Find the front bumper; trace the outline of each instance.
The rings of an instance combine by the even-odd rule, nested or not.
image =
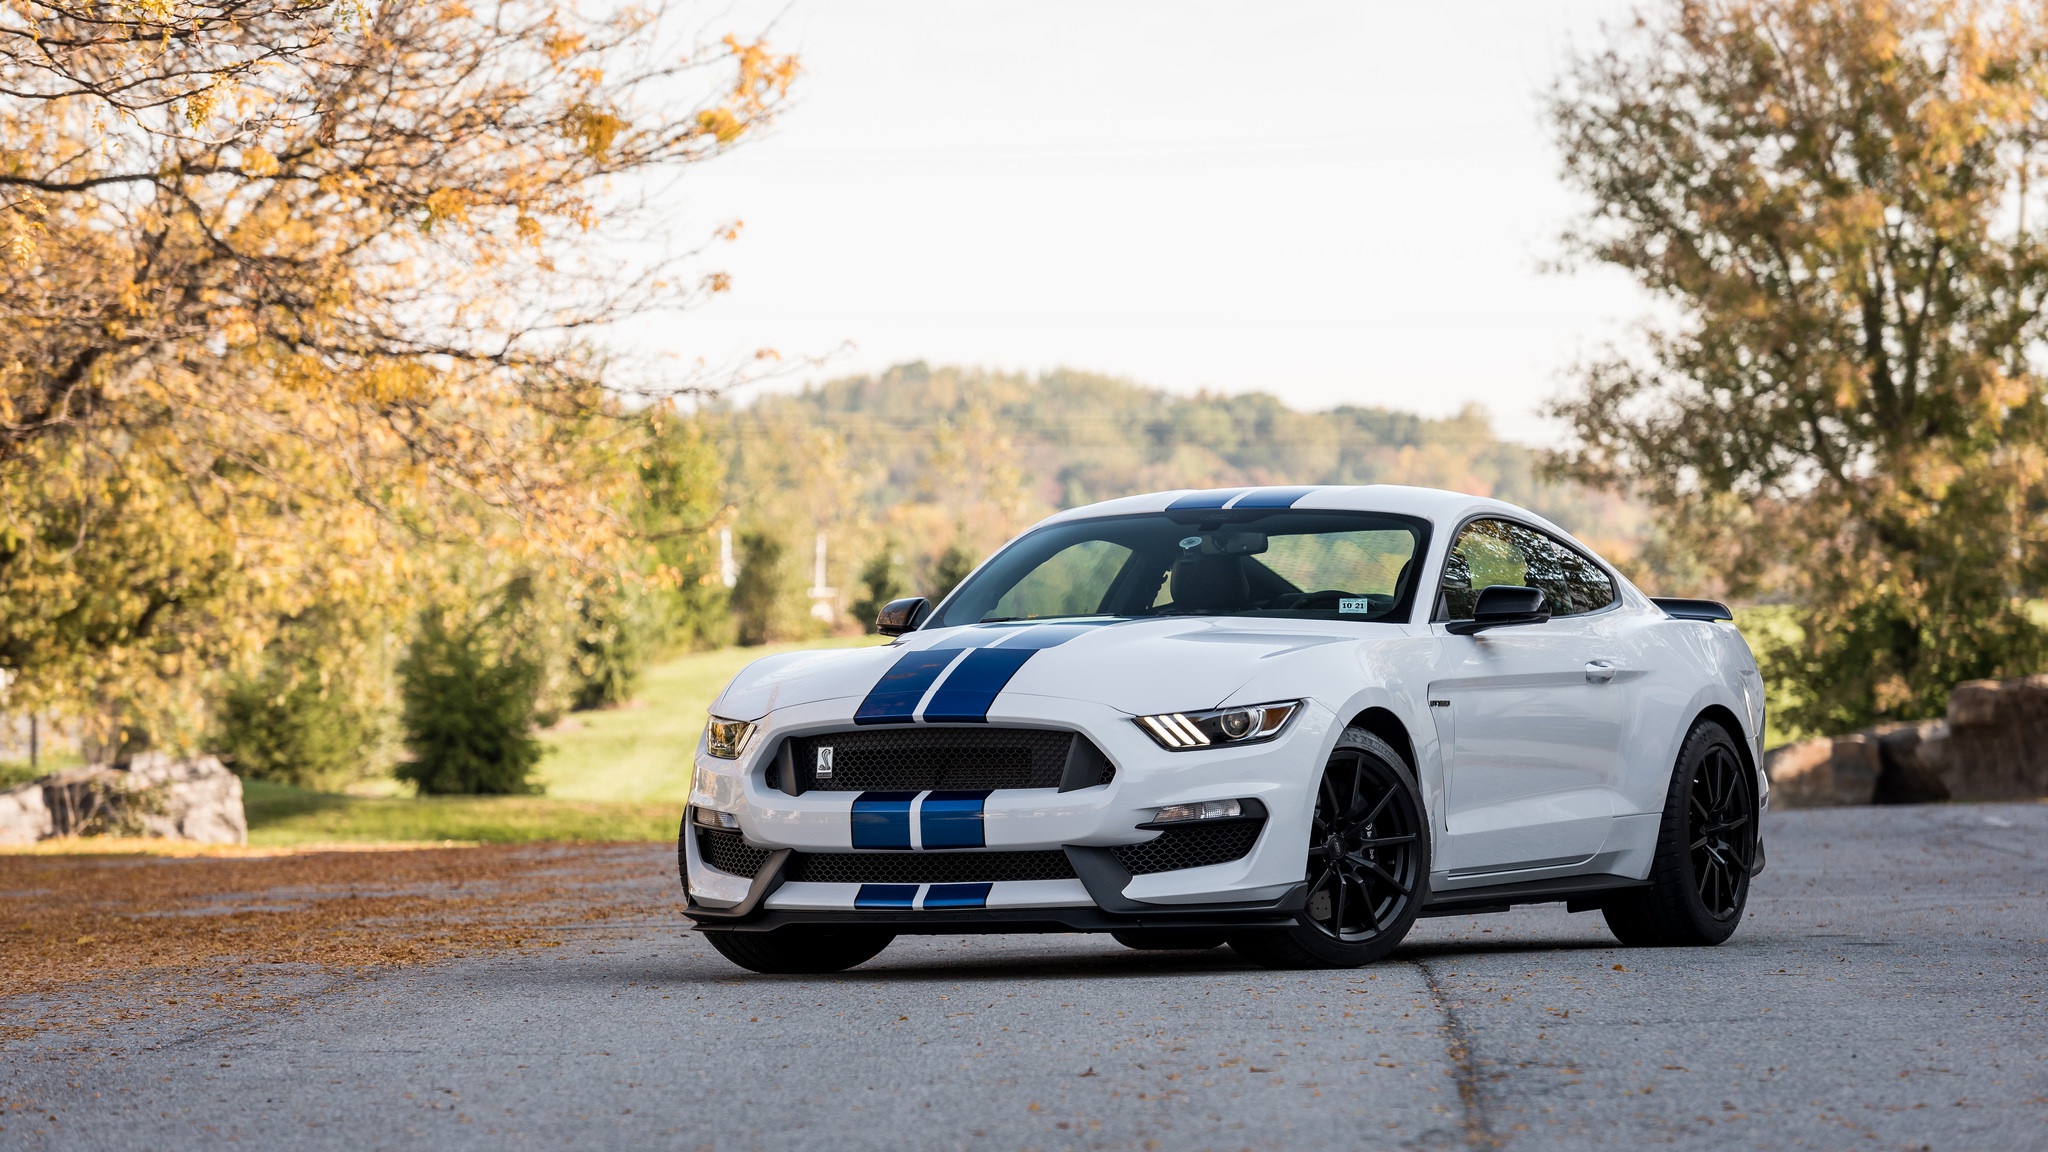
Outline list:
[[[978,848],[911,848],[921,856],[943,856],[947,881],[890,884],[817,882],[794,856],[845,862],[868,851],[855,843],[855,802],[881,793],[811,790],[795,796],[767,785],[768,768],[785,740],[856,729],[849,714],[856,701],[836,700],[782,709],[764,719],[739,760],[715,759],[698,747],[691,805],[736,814],[746,847],[767,855],[752,877],[723,871],[707,862],[696,831],[686,825],[678,848],[693,920],[705,929],[766,930],[792,923],[884,924],[899,932],[1065,931],[1167,926],[1282,927],[1292,923],[1300,901],[1314,786],[1332,734],[1332,713],[1308,701],[1277,738],[1254,745],[1171,752],[1160,748],[1123,713],[1094,703],[1006,695],[1007,714],[989,716],[988,726],[1075,731],[1093,743],[1116,769],[1110,782],[1066,791],[1050,788],[996,788],[981,801]],[[1133,873],[1130,849],[1163,833],[1143,827],[1166,805],[1234,798],[1265,814],[1249,852],[1224,863]],[[1059,878],[1003,879],[1002,854],[1065,855]],[[921,812],[934,793],[921,793],[906,804]],[[975,874],[982,859],[990,864],[986,877]]]

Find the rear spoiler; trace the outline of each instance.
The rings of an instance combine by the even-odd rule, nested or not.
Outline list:
[[[1733,620],[1732,611],[1724,604],[1717,601],[1701,599],[1652,597],[1650,601],[1672,618],[1705,621]]]

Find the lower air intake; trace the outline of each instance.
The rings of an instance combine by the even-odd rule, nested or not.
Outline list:
[[[1264,824],[1264,820],[1231,820],[1208,824],[1197,823],[1183,828],[1168,828],[1152,841],[1113,848],[1112,853],[1135,876],[1220,864],[1240,859],[1250,852]]]
[[[1057,850],[924,853],[918,852],[792,853],[783,873],[786,882],[924,884],[1073,879],[1076,875],[1065,853]]]
[[[751,879],[756,878],[772,851],[747,845],[739,831],[701,828],[696,829],[700,859],[711,868],[727,874]]]

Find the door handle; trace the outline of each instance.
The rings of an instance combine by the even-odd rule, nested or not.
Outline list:
[[[1612,682],[1618,670],[1613,662],[1605,660],[1592,660],[1585,665],[1584,671],[1586,679],[1589,683],[1602,684]]]

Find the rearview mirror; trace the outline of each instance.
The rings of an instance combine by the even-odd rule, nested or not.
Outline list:
[[[876,618],[876,629],[883,636],[898,636],[915,630],[929,614],[931,606],[928,600],[922,596],[892,600],[882,607]]]
[[[1459,635],[1470,635],[1490,627],[1544,623],[1552,617],[1545,596],[1540,589],[1523,586],[1494,585],[1479,591],[1472,620],[1450,622],[1446,631]]]

